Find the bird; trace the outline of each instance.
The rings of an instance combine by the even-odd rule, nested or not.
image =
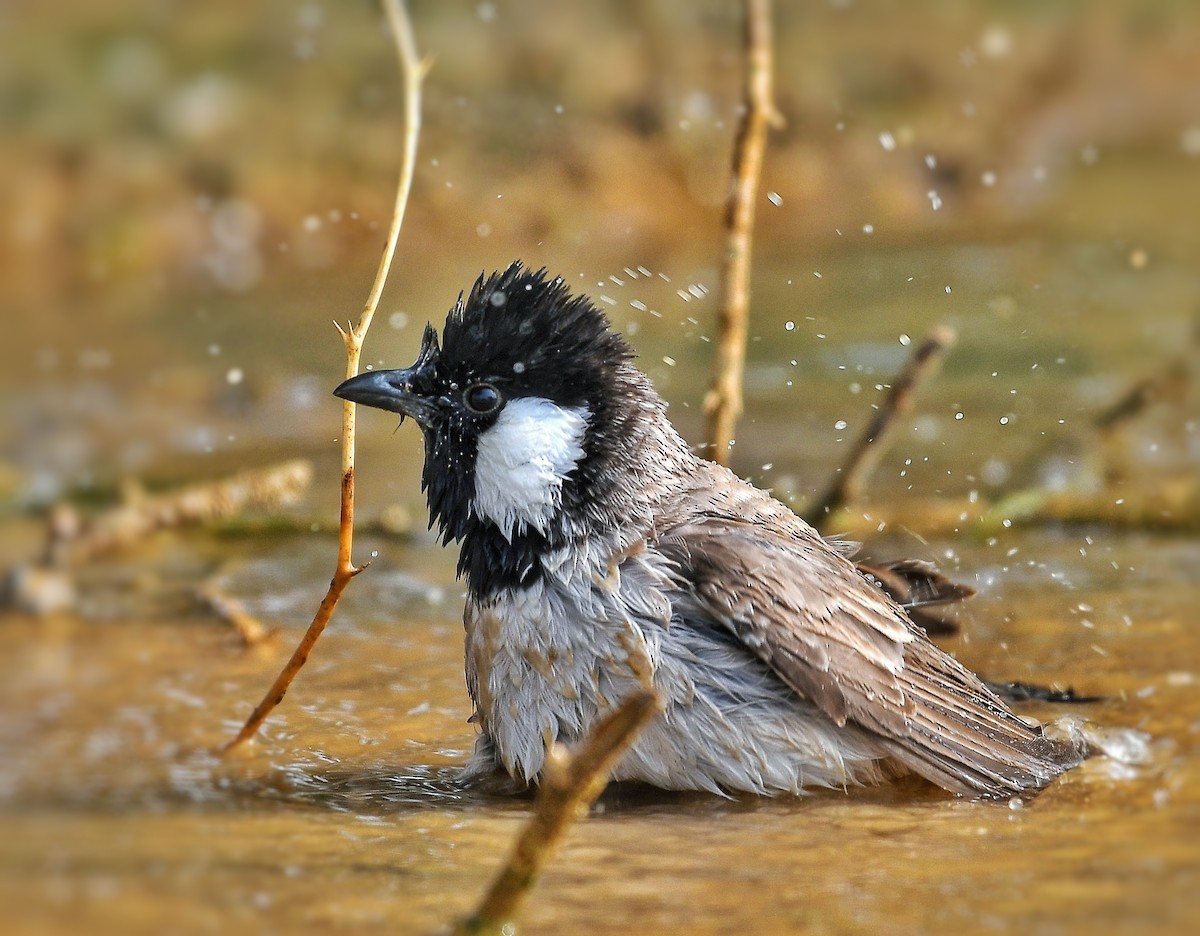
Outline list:
[[[986,683],[933,643],[887,589],[887,576],[853,564],[850,545],[826,540],[778,499],[694,452],[669,421],[666,403],[637,365],[631,344],[587,295],[573,295],[564,279],[517,263],[478,279],[450,310],[440,335],[427,323],[412,367],[366,371],[338,385],[335,396],[414,420],[424,436],[423,492],[442,544],[458,546],[457,574],[465,581],[465,676],[479,734],[467,773],[504,772],[524,787],[539,783],[552,745],[578,743],[597,721],[640,687],[657,693],[661,707],[614,767],[608,779],[724,795],[794,795],[884,783],[914,772],[955,795],[999,800],[1040,790],[1088,755],[1078,743],[1047,735],[1036,723],[1019,717]],[[900,564],[901,591],[929,599],[945,580],[921,563]]]

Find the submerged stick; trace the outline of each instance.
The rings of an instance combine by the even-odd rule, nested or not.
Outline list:
[[[559,840],[574,819],[586,810],[606,786],[609,772],[645,724],[659,712],[661,703],[655,693],[640,688],[626,698],[621,705],[596,723],[580,747],[570,752],[557,743],[548,751],[541,786],[534,813],[520,834],[508,859],[475,912],[457,924],[453,932],[457,936],[507,932],[523,901]]]
[[[357,375],[362,344],[378,305],[390,269],[406,208],[415,168],[416,148],[420,126],[421,86],[427,66],[419,59],[409,16],[402,0],[382,0],[395,43],[405,92],[404,111],[404,147],[396,198],[387,240],[368,299],[356,326],[337,327],[346,348],[346,379]],[[289,660],[236,736],[221,749],[223,754],[252,737],[271,712],[281,701],[330,619],[343,592],[351,579],[367,566],[354,566],[352,559],[354,498],[355,404],[343,402],[341,497],[338,555],[334,575],[309,627]]]
[[[886,449],[885,440],[898,417],[910,411],[917,387],[932,371],[935,364],[955,340],[955,332],[947,326],[937,326],[925,339],[893,382],[887,396],[864,433],[857,441],[825,493],[803,516],[806,521],[819,528],[827,517],[842,507],[859,499],[867,481]]]
[[[743,104],[744,110],[734,148],[733,177],[725,218],[726,248],[721,277],[721,305],[718,311],[716,352],[712,382],[703,405],[708,420],[706,456],[721,464],[727,464],[735,426],[743,406],[742,390],[749,312],[750,268],[755,202],[760,178],[768,126],[779,121],[773,102],[772,77],[771,18],[769,0],[744,0],[744,32],[747,70]]]

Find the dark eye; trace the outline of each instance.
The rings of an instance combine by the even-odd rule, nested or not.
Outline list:
[[[463,397],[466,406],[475,413],[484,414],[494,411],[501,404],[501,396],[498,390],[490,384],[481,383],[472,385],[465,390]]]

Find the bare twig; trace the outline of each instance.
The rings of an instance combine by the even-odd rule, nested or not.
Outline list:
[[[427,66],[419,59],[410,20],[402,0],[382,0],[396,46],[405,93],[404,110],[404,150],[393,214],[388,236],[371,291],[357,325],[338,328],[346,350],[346,378],[358,374],[362,343],[369,328],[387,279],[406,208],[415,168],[416,148],[420,128],[421,86]],[[309,627],[290,659],[234,739],[222,749],[228,751],[252,737],[272,710],[281,702],[288,688],[331,618],[337,603],[350,580],[366,566],[354,566],[352,559],[354,502],[355,404],[343,402],[341,502],[337,565],[328,589]]]
[[[1189,531],[1200,529],[1200,482],[1193,471],[1157,478],[1155,485],[1142,488],[1106,486],[1097,491],[1085,490],[1034,488],[1011,491],[985,510],[975,528],[980,536],[995,535],[1004,528],[1051,524],[1087,524],[1140,530]]]
[[[587,809],[605,787],[610,770],[634,739],[637,733],[661,708],[657,695],[648,690],[636,690],[618,707],[596,724],[580,747],[571,752],[556,743],[548,752],[541,787],[534,814],[521,832],[508,859],[475,912],[455,926],[454,935],[500,933],[511,923],[553,849],[573,820]]]
[[[244,471],[223,479],[191,485],[164,494],[148,495],[139,489],[118,506],[99,514],[89,521],[64,519],[72,515],[67,507],[56,510],[51,520],[51,544],[47,551],[60,563],[77,565],[101,555],[129,547],[144,540],[155,531],[235,517],[252,507],[270,507],[295,501],[311,481],[312,466],[307,460],[294,460],[260,469]]]
[[[955,341],[955,332],[946,326],[939,326],[932,331],[914,353],[892,384],[889,394],[875,413],[873,420],[851,450],[828,490],[805,514],[805,519],[815,526],[821,527],[830,514],[859,498],[866,481],[886,449],[885,439],[897,418],[911,410],[914,394],[919,384],[931,371],[944,352]]]
[[[61,503],[52,509],[47,526],[46,543],[41,556],[31,563],[20,563],[0,572],[0,608],[11,607],[39,616],[77,608],[76,577],[80,567],[99,557],[136,546],[158,531],[238,517],[249,508],[271,508],[295,501],[310,482],[312,471],[309,461],[295,460],[261,469],[245,471],[216,481],[194,484],[165,493],[149,495],[139,485],[127,484],[122,504],[86,519],[71,504]]]
[[[1185,394],[1191,376],[1187,361],[1178,360],[1171,363],[1160,373],[1137,382],[1119,399],[1093,417],[1093,425],[1103,433],[1107,433],[1132,420],[1153,404],[1163,399],[1181,400]]]
[[[271,641],[279,632],[275,629],[269,629],[250,613],[242,603],[227,593],[214,582],[209,581],[196,588],[195,595],[198,600],[220,618],[230,624],[245,648],[255,648]]]
[[[772,77],[771,16],[769,0],[744,0],[744,31],[747,69],[744,96],[744,111],[735,144],[732,183],[725,220],[726,250],[722,268],[721,305],[718,312],[716,357],[712,382],[703,404],[708,421],[708,456],[724,465],[728,460],[735,424],[742,411],[742,388],[749,309],[751,247],[756,197],[769,125],[779,120],[773,104]]]

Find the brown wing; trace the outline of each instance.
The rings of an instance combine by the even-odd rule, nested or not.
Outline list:
[[[983,683],[913,626],[900,607],[804,525],[763,524],[710,515],[679,524],[658,537],[654,545],[678,565],[682,584],[675,612],[695,624],[725,627],[797,692],[810,699],[839,726],[851,722],[873,733],[896,759],[949,791],[1001,797],[1043,785],[1082,759],[1081,752],[1048,739],[1013,714]]]
[[[879,586],[903,608],[913,622],[919,624],[929,636],[944,636],[958,633],[959,627],[947,606],[956,604],[973,596],[976,591],[969,586],[955,582],[943,574],[931,563],[914,559],[903,559],[881,564],[862,562],[855,563],[858,571]]]

